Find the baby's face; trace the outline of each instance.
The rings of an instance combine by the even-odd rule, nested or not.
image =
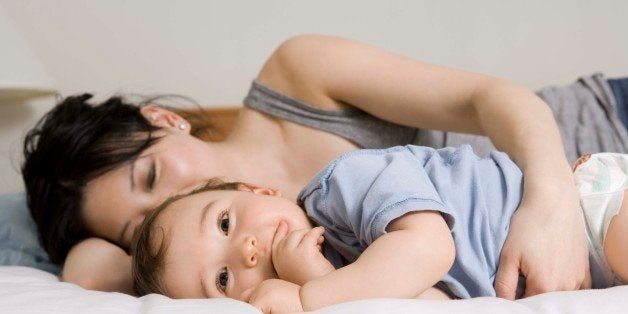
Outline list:
[[[169,244],[165,256],[165,269],[161,278],[168,296],[175,298],[189,298],[228,297],[247,302],[254,289],[264,280],[278,277],[271,260],[271,250],[274,236],[281,220],[287,223],[289,231],[313,227],[302,209],[293,202],[277,195],[276,191],[268,189],[251,189],[246,191],[208,191],[180,199],[172,204],[157,217],[153,229],[153,239],[151,245],[156,248],[162,241],[161,227]]]

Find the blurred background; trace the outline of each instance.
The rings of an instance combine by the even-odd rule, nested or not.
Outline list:
[[[22,136],[55,102],[54,91],[64,96],[76,93],[91,92],[100,100],[118,93],[171,93],[188,95],[206,107],[239,105],[264,61],[281,42],[292,36],[305,33],[319,33],[357,39],[409,57],[433,63],[507,78],[531,89],[571,83],[580,76],[602,71],[609,77],[628,76],[628,0],[532,0],[522,1],[480,0],[469,1],[407,0],[388,1],[338,0],[299,1],[289,0],[242,1],[194,0],[181,1],[125,0],[91,1],[85,0],[0,0],[0,112],[0,194],[22,190],[20,174]],[[25,93],[13,98],[16,83]],[[12,82],[23,73],[30,74],[18,83]]]

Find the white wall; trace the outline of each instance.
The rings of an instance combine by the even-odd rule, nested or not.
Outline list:
[[[585,74],[601,71],[610,76],[628,75],[628,0],[536,0],[518,1],[488,0],[462,1],[428,0],[369,1],[363,0],[273,1],[211,0],[184,1],[126,0],[91,1],[83,0],[0,0],[0,4],[35,52],[62,93],[94,92],[101,99],[117,92],[176,93],[188,95],[209,106],[240,103],[250,83],[267,57],[282,40],[299,33],[323,33],[358,39],[411,57],[438,64],[506,77],[533,89],[549,84],[566,84]],[[12,127],[0,127],[0,193],[20,189],[18,175],[8,156],[12,153],[19,166],[19,141],[26,127],[52,105],[52,99],[34,104],[0,109],[0,123],[5,123],[3,116],[12,116]],[[23,121],[15,126],[16,115]]]

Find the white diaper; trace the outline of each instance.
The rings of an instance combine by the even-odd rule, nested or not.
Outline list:
[[[619,213],[623,200],[624,192],[628,187],[628,155],[613,153],[601,153],[591,155],[590,159],[579,166],[574,172],[577,185],[581,195],[580,203],[584,214],[590,250],[590,261],[596,264],[591,266],[594,288],[610,287],[621,283],[611,270],[604,256],[604,243],[608,228],[612,218]]]

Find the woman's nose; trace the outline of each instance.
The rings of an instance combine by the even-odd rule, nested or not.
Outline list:
[[[257,239],[253,236],[247,236],[244,240],[244,242],[241,247],[241,257],[243,262],[247,267],[251,267],[255,266],[258,262]]]

